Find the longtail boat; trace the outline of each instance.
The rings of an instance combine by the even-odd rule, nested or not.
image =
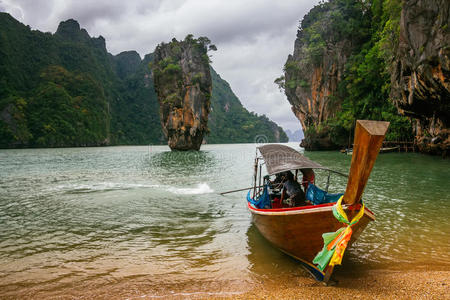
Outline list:
[[[248,208],[252,215],[252,220],[261,234],[277,248],[296,259],[313,275],[316,280],[328,283],[333,272],[334,266],[341,264],[342,259],[345,249],[355,241],[371,220],[375,220],[374,213],[365,206],[361,199],[362,194],[382,144],[389,122],[362,120],[358,120],[355,131],[353,154],[345,194],[332,194],[328,193],[330,174],[335,173],[345,175],[332,170],[312,161],[288,146],[276,144],[269,144],[258,147],[254,166],[253,187],[247,194]],[[290,207],[284,207],[282,203],[285,192],[280,192],[280,184],[272,182],[271,177],[288,172],[295,173],[294,180],[298,183],[299,170],[305,180],[301,183],[306,187],[306,196],[307,205]],[[327,187],[323,190],[314,185],[314,176],[310,176],[317,169],[328,171]],[[264,175],[262,170],[264,165],[267,170]]]
[[[396,146],[394,147],[386,147],[380,148],[379,154],[380,153],[388,153],[396,151],[400,151],[400,146]],[[344,153],[348,155],[352,155],[353,153],[353,149],[346,149],[341,152]]]
[[[380,149],[380,153],[388,153],[396,151],[400,151],[400,146],[397,146],[393,147],[384,147]]]

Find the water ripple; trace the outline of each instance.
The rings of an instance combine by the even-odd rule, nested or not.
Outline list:
[[[251,225],[245,202],[245,192],[220,196],[216,192],[250,186],[251,182],[254,145],[207,145],[202,152],[169,152],[166,147],[126,147],[14,150],[0,150],[0,289],[7,291],[64,291],[70,287],[86,283],[96,286],[112,285],[137,280],[147,284],[191,282],[194,278],[200,282],[223,280],[244,282],[265,279],[269,273],[300,272],[297,263],[269,245]],[[346,253],[344,265],[354,266],[388,267],[396,263],[416,264],[433,262],[450,263],[450,251],[448,217],[450,213],[449,161],[413,154],[397,154],[380,155],[362,198],[378,219],[370,224],[352,249]],[[305,152],[306,155],[324,165],[346,173],[350,164],[350,158],[334,152]],[[330,191],[343,191],[347,179],[336,177],[330,183]],[[316,181],[323,186],[327,178],[327,172],[318,172]]]

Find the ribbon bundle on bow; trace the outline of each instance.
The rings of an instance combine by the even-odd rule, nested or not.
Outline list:
[[[332,266],[337,264],[341,264],[344,253],[353,232],[351,227],[358,222],[364,214],[364,203],[356,216],[350,221],[349,221],[347,216],[341,205],[343,197],[342,195],[333,208],[333,214],[339,222],[347,224],[347,226],[339,229],[335,232],[324,233],[322,236],[324,240],[324,247],[316,256],[313,261],[314,264],[317,264],[319,269],[323,271],[328,264]]]

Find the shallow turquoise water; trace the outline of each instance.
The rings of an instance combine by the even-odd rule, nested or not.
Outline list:
[[[170,295],[176,291],[196,291],[226,293],[240,292],[252,283],[289,273],[307,276],[295,261],[271,247],[251,224],[245,201],[245,192],[219,196],[217,192],[250,186],[255,144],[230,145],[204,145],[201,152],[170,152],[167,147],[159,146],[9,150],[0,150],[0,295],[76,295],[87,289],[105,289],[104,294],[133,289],[136,295]],[[342,270],[385,268],[443,265],[450,265],[450,161],[412,153],[392,153],[379,155],[364,195],[367,206],[376,214],[377,221],[371,223],[351,250],[347,252]],[[335,152],[306,152],[308,157],[335,170],[348,173],[351,157]],[[331,190],[343,191],[346,178],[332,177]],[[319,184],[327,177],[318,173]]]

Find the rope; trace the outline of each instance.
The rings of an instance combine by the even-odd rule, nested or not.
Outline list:
[[[314,264],[317,264],[319,269],[323,271],[328,265],[332,266],[341,264],[344,253],[348,243],[350,240],[353,232],[352,227],[357,224],[364,214],[364,203],[362,203],[362,207],[356,216],[349,222],[347,215],[341,205],[343,197],[342,195],[333,207],[333,214],[338,221],[347,225],[347,226],[339,229],[335,232],[324,233],[322,236],[324,240],[324,247],[316,256],[313,261]]]

